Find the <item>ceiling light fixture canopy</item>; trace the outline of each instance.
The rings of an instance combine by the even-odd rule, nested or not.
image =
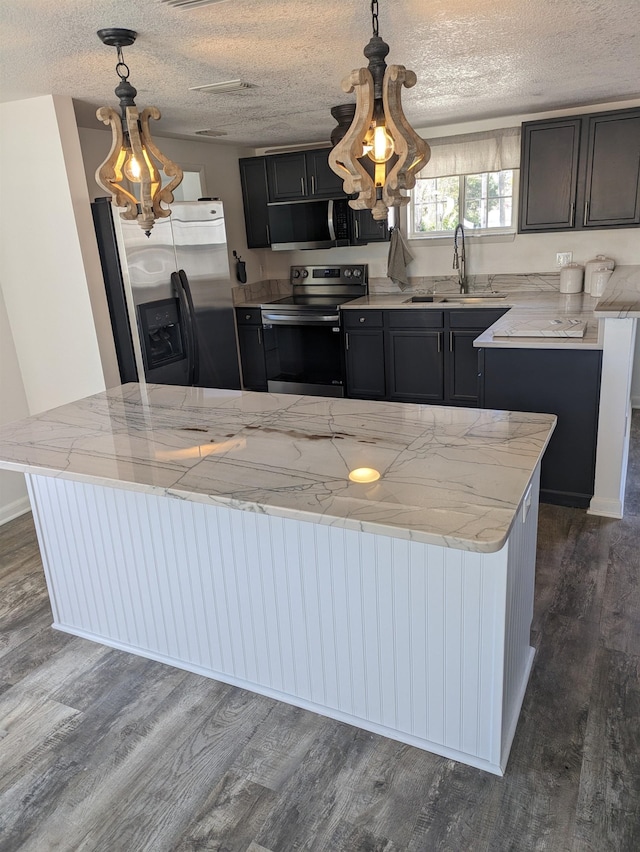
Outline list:
[[[123,58],[122,48],[134,43],[138,33],[132,30],[119,28],[100,29],[97,34],[104,44],[117,47],[118,61],[115,70],[121,80],[115,90],[120,106],[120,112],[110,107],[102,107],[97,110],[97,118],[112,128],[112,145],[109,154],[96,173],[96,182],[112,195],[112,201],[116,206],[127,208],[119,215],[126,220],[136,220],[148,237],[156,219],[165,218],[171,214],[170,209],[160,206],[162,202],[168,205],[174,201],[173,191],[183,180],[183,169],[161,153],[153,141],[149,127],[149,120],[162,117],[157,107],[147,107],[139,113],[134,100],[138,92],[128,81],[130,71]],[[171,180],[163,187],[159,169]]]
[[[354,118],[348,130],[329,155],[329,164],[332,170],[343,179],[343,189],[349,195],[357,193],[357,198],[348,202],[353,209],[370,209],[375,220],[387,219],[388,208],[407,205],[409,197],[402,192],[414,187],[417,173],[429,161],[430,149],[426,141],[418,136],[404,116],[401,101],[401,88],[414,86],[417,80],[415,73],[400,65],[386,65],[385,58],[389,52],[389,47],[378,35],[378,0],[372,0],[371,5],[373,35],[363,52],[369,62],[368,67],[355,70],[341,82],[346,94],[355,91],[357,100]],[[374,165],[367,165],[365,157]]]

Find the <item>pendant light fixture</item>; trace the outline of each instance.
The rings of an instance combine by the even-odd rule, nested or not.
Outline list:
[[[357,193],[357,198],[348,202],[353,209],[370,209],[375,220],[387,219],[388,208],[407,205],[409,197],[402,192],[414,187],[417,173],[429,161],[430,149],[426,141],[419,137],[408,122],[402,110],[401,97],[402,86],[409,88],[416,84],[416,74],[401,65],[386,65],[385,58],[389,52],[389,46],[378,36],[378,0],[372,0],[371,5],[373,35],[363,52],[369,62],[368,67],[355,70],[341,82],[345,93],[356,92],[355,117],[346,133],[329,154],[329,164],[332,170],[343,179],[343,189],[349,195]]]
[[[161,153],[152,140],[148,120],[162,117],[157,107],[147,107],[139,113],[134,100],[138,92],[128,81],[130,71],[123,58],[122,48],[133,44],[137,36],[136,31],[119,28],[99,29],[97,35],[105,45],[116,47],[118,60],[115,70],[121,80],[115,90],[120,106],[120,112],[110,107],[102,107],[97,110],[97,118],[112,128],[112,145],[109,154],[96,173],[96,182],[112,195],[112,201],[116,206],[127,208],[119,215],[126,220],[136,220],[148,237],[156,219],[169,217],[171,210],[161,206],[162,201],[167,205],[173,202],[173,191],[183,180],[182,169]],[[159,168],[170,180],[163,188]]]

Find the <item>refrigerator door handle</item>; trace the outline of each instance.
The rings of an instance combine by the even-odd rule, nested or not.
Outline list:
[[[184,337],[185,348],[187,359],[187,382],[191,387],[193,384],[193,342],[191,330],[192,324],[189,313],[189,308],[181,280],[177,271],[171,274],[171,281],[178,299],[180,310],[181,321]]]
[[[186,273],[182,268],[177,272],[188,307],[189,323],[189,327],[192,349],[192,379],[191,383],[194,387],[199,380],[200,374],[200,349],[197,330],[195,320],[195,309],[190,286]]]

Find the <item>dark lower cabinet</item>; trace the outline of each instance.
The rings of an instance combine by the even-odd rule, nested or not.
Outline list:
[[[385,336],[386,398],[393,401],[425,403],[441,403],[444,399],[444,354],[443,350],[444,312],[436,310],[425,311],[412,309],[384,311]]]
[[[602,352],[595,350],[501,349],[487,348],[480,350],[481,404],[483,408],[556,414],[558,422],[542,461],[541,482],[541,499],[546,502],[586,509],[594,492],[595,461]]]
[[[479,404],[478,352],[472,342],[508,309],[495,309],[421,310],[413,308],[409,310],[344,310],[343,315],[345,330],[345,354],[348,396],[413,403],[442,404],[473,407]]]
[[[242,377],[243,388],[248,390],[261,391],[267,391],[267,385],[263,331],[261,324],[260,308],[236,308],[236,318]]]
[[[477,407],[479,403],[479,383],[478,350],[473,344],[474,340],[502,316],[508,309],[480,308],[456,309],[445,311],[446,334],[445,339],[445,400],[447,404],[460,406]]]
[[[386,394],[383,319],[383,311],[372,311],[359,312],[351,311],[343,312],[345,365],[347,396],[352,398],[371,399],[384,399]]]

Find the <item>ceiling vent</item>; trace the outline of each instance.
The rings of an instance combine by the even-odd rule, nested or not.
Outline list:
[[[160,0],[160,2],[170,6],[177,7],[192,8],[209,5],[221,2],[226,2],[226,0]]]
[[[247,83],[240,80],[231,80],[212,84],[189,87],[189,91],[194,91],[206,93],[217,94],[232,93],[256,87],[253,84]]]
[[[209,129],[195,130],[195,135],[201,136],[212,137],[220,137],[228,135],[227,132]]]

